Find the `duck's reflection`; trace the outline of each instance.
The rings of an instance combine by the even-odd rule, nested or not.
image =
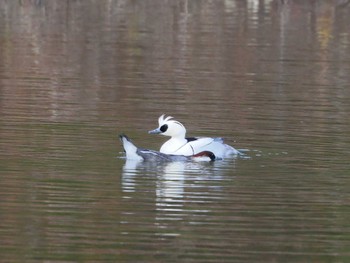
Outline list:
[[[221,175],[220,167],[225,164],[221,162],[146,162],[126,159],[125,165],[123,166],[122,179],[122,191],[127,192],[134,191],[138,184],[142,184],[146,177],[150,180],[155,180],[156,184],[156,194],[157,198],[164,198],[164,201],[172,200],[172,198],[178,198],[183,196],[185,177],[188,180],[199,180],[211,178],[219,179]]]
[[[185,187],[193,189],[199,181],[218,181],[226,171],[222,168],[228,165],[224,161],[215,162],[144,162],[140,161],[126,160],[122,174],[122,189],[124,193],[129,192],[135,192],[137,188],[142,189],[146,185],[148,191],[152,191],[155,192],[156,198],[156,207],[161,210],[167,208],[176,204],[176,206],[181,205],[183,202],[185,191]],[[230,163],[230,169],[232,169],[232,163]]]
[[[126,160],[122,173],[122,187],[124,199],[129,201],[133,206],[128,206],[128,217],[136,214],[146,220],[152,220],[154,225],[158,230],[158,235],[165,236],[173,236],[180,235],[181,222],[188,221],[196,221],[196,215],[206,213],[210,206],[210,203],[207,207],[204,200],[200,196],[208,196],[215,191],[215,195],[223,191],[222,181],[224,181],[223,176],[227,176],[226,170],[229,168],[231,172],[235,165],[235,160],[228,163],[224,161],[210,162],[147,162]],[[147,214],[145,211],[145,204],[147,204]],[[125,221],[134,220],[136,218],[130,218]]]
[[[122,182],[122,188],[124,192],[134,192],[138,185],[146,181],[144,180],[151,181],[150,180],[155,182],[155,191],[157,199],[160,198],[164,199],[164,201],[169,201],[173,198],[181,198],[183,195],[184,180],[186,167],[189,164],[185,162],[147,162],[131,160],[126,160],[124,167],[123,165]]]
[[[158,179],[156,184],[156,188],[157,206],[160,202],[162,207],[162,203],[172,202],[175,200],[182,200],[184,192],[184,177],[185,177],[184,173],[186,166],[186,162],[172,162],[167,164],[164,168],[163,166],[164,172]]]

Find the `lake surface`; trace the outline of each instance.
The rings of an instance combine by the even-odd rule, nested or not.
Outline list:
[[[62,1],[0,1],[0,254],[2,262],[350,262],[350,4],[348,0],[320,1],[275,0],[177,1]],[[221,136],[231,145],[245,153],[243,157],[214,162],[182,163],[136,163],[125,159],[117,134],[125,133],[140,147],[159,149],[166,138],[146,133],[157,127],[157,118],[163,113],[173,116],[185,125],[189,136]]]

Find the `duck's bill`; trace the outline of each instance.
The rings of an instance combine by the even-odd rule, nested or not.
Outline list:
[[[158,128],[153,130],[152,130],[147,133],[151,134],[158,134],[162,133],[160,129]]]

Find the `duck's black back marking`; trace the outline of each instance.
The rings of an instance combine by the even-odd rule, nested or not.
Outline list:
[[[190,138],[185,138],[187,141],[188,142],[194,141],[198,139],[199,138],[193,137],[188,137]]]

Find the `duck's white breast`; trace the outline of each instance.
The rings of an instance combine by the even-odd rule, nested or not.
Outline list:
[[[171,138],[171,139],[165,142],[162,146],[160,150],[161,153],[170,154],[182,155],[186,155],[187,156],[192,155],[191,146],[190,148],[188,144],[187,146],[187,140],[185,139],[179,139]]]

